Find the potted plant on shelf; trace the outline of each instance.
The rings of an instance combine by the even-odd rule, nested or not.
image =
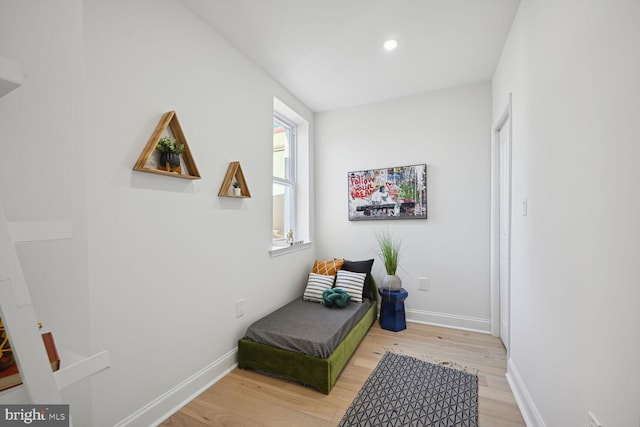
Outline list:
[[[156,149],[160,154],[158,169],[164,170],[170,172],[181,173],[181,164],[180,155],[185,151],[185,145],[179,142],[177,142],[175,138],[167,137],[162,137],[156,145]]]
[[[240,185],[238,181],[234,181],[232,184],[233,189],[232,187],[233,195],[236,196],[240,196],[242,195],[242,191]]]
[[[378,243],[379,251],[378,253],[382,260],[387,274],[383,280],[381,287],[383,289],[391,291],[397,291],[402,287],[402,283],[400,277],[396,275],[400,250],[401,242],[395,238],[391,232],[387,230],[384,230],[376,234],[376,239]]]

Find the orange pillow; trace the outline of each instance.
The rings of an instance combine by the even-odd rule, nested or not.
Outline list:
[[[311,272],[317,274],[332,276],[334,276],[337,272],[342,266],[344,262],[344,259],[334,259],[332,260],[328,260],[324,261],[318,260],[315,261]]]

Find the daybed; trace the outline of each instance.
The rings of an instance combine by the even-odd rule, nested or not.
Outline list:
[[[245,337],[238,341],[238,368],[247,368],[299,382],[316,388],[326,394],[330,392],[340,374],[377,317],[377,288],[370,271],[374,260],[367,260],[368,270],[362,293],[362,303],[352,301],[344,308],[326,307],[319,303],[298,298],[254,323],[249,328]],[[356,270],[362,266],[361,262],[351,263],[356,266]],[[346,329],[339,330],[343,324],[347,325]],[[336,286],[340,286],[339,279],[336,279]]]

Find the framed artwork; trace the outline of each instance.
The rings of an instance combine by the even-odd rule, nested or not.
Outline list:
[[[414,165],[348,172],[348,198],[349,202],[348,213],[350,221],[365,220],[420,219],[427,219],[427,196],[426,192],[427,186],[426,164]]]

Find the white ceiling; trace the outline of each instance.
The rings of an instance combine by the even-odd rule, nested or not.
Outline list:
[[[296,96],[312,110],[318,112],[359,105],[445,88],[489,80],[493,74],[520,0],[233,0],[180,0],[222,36]],[[384,51],[381,44],[388,38],[399,39],[399,47],[393,52]]]

